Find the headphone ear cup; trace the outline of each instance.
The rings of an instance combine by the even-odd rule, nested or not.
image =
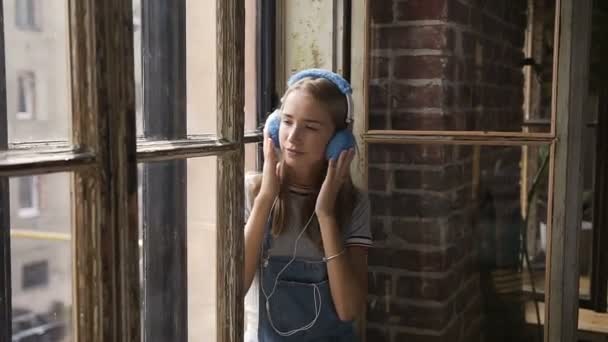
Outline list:
[[[355,139],[351,131],[347,129],[343,129],[335,133],[331,140],[329,142],[326,149],[326,156],[327,160],[338,159],[342,151],[351,149],[355,147]]]
[[[279,131],[281,119],[280,116],[280,111],[277,109],[267,118],[265,126],[271,139],[272,139],[276,149],[280,147],[279,140]]]

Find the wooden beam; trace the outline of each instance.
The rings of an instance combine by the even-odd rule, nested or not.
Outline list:
[[[352,164],[351,171],[354,184],[363,189],[367,189],[367,145],[366,140],[368,113],[368,76],[369,52],[368,48],[369,32],[369,1],[365,0],[352,1],[352,9],[351,13],[352,29],[351,34],[352,38],[351,45],[351,68],[350,73],[353,92],[354,118],[352,130],[356,140],[358,149],[356,158]]]
[[[226,342],[239,342],[243,340],[244,326],[244,292],[243,285],[244,231],[244,148],[242,144],[244,128],[244,44],[245,4],[243,0],[223,0],[216,3],[217,46],[217,112],[219,113],[217,125],[219,137],[242,145],[235,151],[217,157],[217,272],[217,309],[216,313],[217,331],[217,341]]]
[[[506,133],[501,136],[495,136],[489,137],[479,132],[466,132],[466,134],[458,134],[461,132],[421,132],[419,133],[408,131],[373,130],[362,136],[366,144],[433,144],[486,145],[506,146],[535,145],[545,145],[551,143],[554,139],[547,136],[538,136],[525,134],[510,134]]]
[[[119,0],[69,0],[73,138],[74,144],[93,151],[96,163],[93,167],[74,173],[74,199],[75,211],[72,247],[75,254],[74,295],[74,314],[75,340],[91,342],[128,342],[141,340],[138,228],[135,112],[133,56],[133,18],[131,2]]]
[[[58,172],[74,171],[95,165],[95,156],[93,152],[76,149],[71,147],[65,148],[44,148],[40,149],[34,148],[26,150],[12,150],[0,152],[0,176],[15,176],[39,174]]]
[[[534,139],[538,140],[551,141],[555,138],[552,134],[548,133],[520,132],[509,132],[487,131],[461,131],[439,130],[433,130],[429,131],[425,130],[369,130],[365,133],[374,135],[378,134],[382,134],[395,136],[399,135],[402,136],[434,136],[457,137],[485,138],[489,140],[493,138],[502,139],[500,138],[525,139]]]
[[[351,26],[350,49],[350,81],[353,92],[354,118],[352,130],[355,137],[358,149],[356,156],[351,165],[351,176],[355,185],[362,189],[367,190],[368,186],[368,146],[365,135],[367,131],[368,109],[368,93],[369,39],[369,1],[365,0],[356,0],[351,2],[351,12],[346,14],[350,17]],[[363,312],[357,323],[358,334],[362,342],[366,342],[367,318],[367,313]]]
[[[548,286],[545,298],[547,305],[545,321],[545,342],[568,342],[575,341],[578,324],[579,280],[578,249],[578,238],[580,229],[582,209],[582,175],[581,164],[583,123],[581,119],[586,99],[589,80],[589,58],[591,27],[591,0],[559,0],[559,44],[557,74],[557,96],[555,100],[556,120],[556,139],[552,149],[554,153],[550,176],[554,191],[551,201],[551,224],[549,231],[546,282]]]

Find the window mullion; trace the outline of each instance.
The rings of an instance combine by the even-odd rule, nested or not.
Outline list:
[[[10,341],[12,337],[11,302],[11,263],[10,240],[10,214],[9,191],[9,182],[8,177],[0,177],[0,341]],[[5,66],[4,26],[0,25],[0,150],[8,149],[7,122],[6,81]],[[0,6],[0,22],[4,22],[4,11],[3,6]]]
[[[220,138],[239,143],[240,147],[234,152],[221,155],[217,160],[217,280],[217,312],[217,340],[223,342],[239,342],[243,340],[244,322],[243,317],[244,313],[243,270],[244,236],[243,229],[244,221],[244,149],[243,142],[244,120],[244,52],[245,2],[241,0],[216,1],[217,48],[217,106],[219,115],[217,125]]]
[[[544,341],[558,342],[575,341],[578,328],[579,281],[578,242],[582,211],[582,181],[581,166],[583,121],[579,119],[583,111],[589,82],[588,69],[590,46],[590,32],[591,0],[560,0],[556,11],[559,21],[556,31],[558,52],[556,95],[554,99],[556,141],[552,145],[552,158],[550,166],[549,193],[549,215],[552,224],[548,229],[548,253],[546,281],[548,288],[545,294],[546,312]]]
[[[184,341],[188,340],[187,278],[187,161],[183,159],[145,163],[143,169],[143,212],[144,332],[145,341]],[[186,0],[149,0],[142,2],[142,41],[144,137],[149,139],[182,140],[187,138],[186,97]]]
[[[95,162],[92,166],[74,173],[74,226],[73,235],[75,307],[73,320],[76,324],[76,341],[99,342],[111,341],[122,342],[139,341],[141,336],[138,237],[135,105],[133,59],[133,17],[131,1],[115,0],[94,1],[90,0],[70,0],[69,4],[71,57],[72,123],[74,144],[94,153]]]

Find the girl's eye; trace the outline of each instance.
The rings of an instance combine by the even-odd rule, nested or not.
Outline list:
[[[291,123],[291,120],[285,119],[281,121],[283,122],[283,123],[287,125],[291,125],[292,121]]]
[[[313,131],[318,131],[319,128],[315,126],[309,126],[311,125],[307,126],[307,128]]]

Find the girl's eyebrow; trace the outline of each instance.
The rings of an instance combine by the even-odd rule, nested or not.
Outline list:
[[[322,124],[322,122],[318,120],[309,119],[305,119],[301,121],[303,121],[311,123]],[[293,115],[292,115],[288,113],[283,112],[282,114],[286,117],[292,119],[293,119]]]

